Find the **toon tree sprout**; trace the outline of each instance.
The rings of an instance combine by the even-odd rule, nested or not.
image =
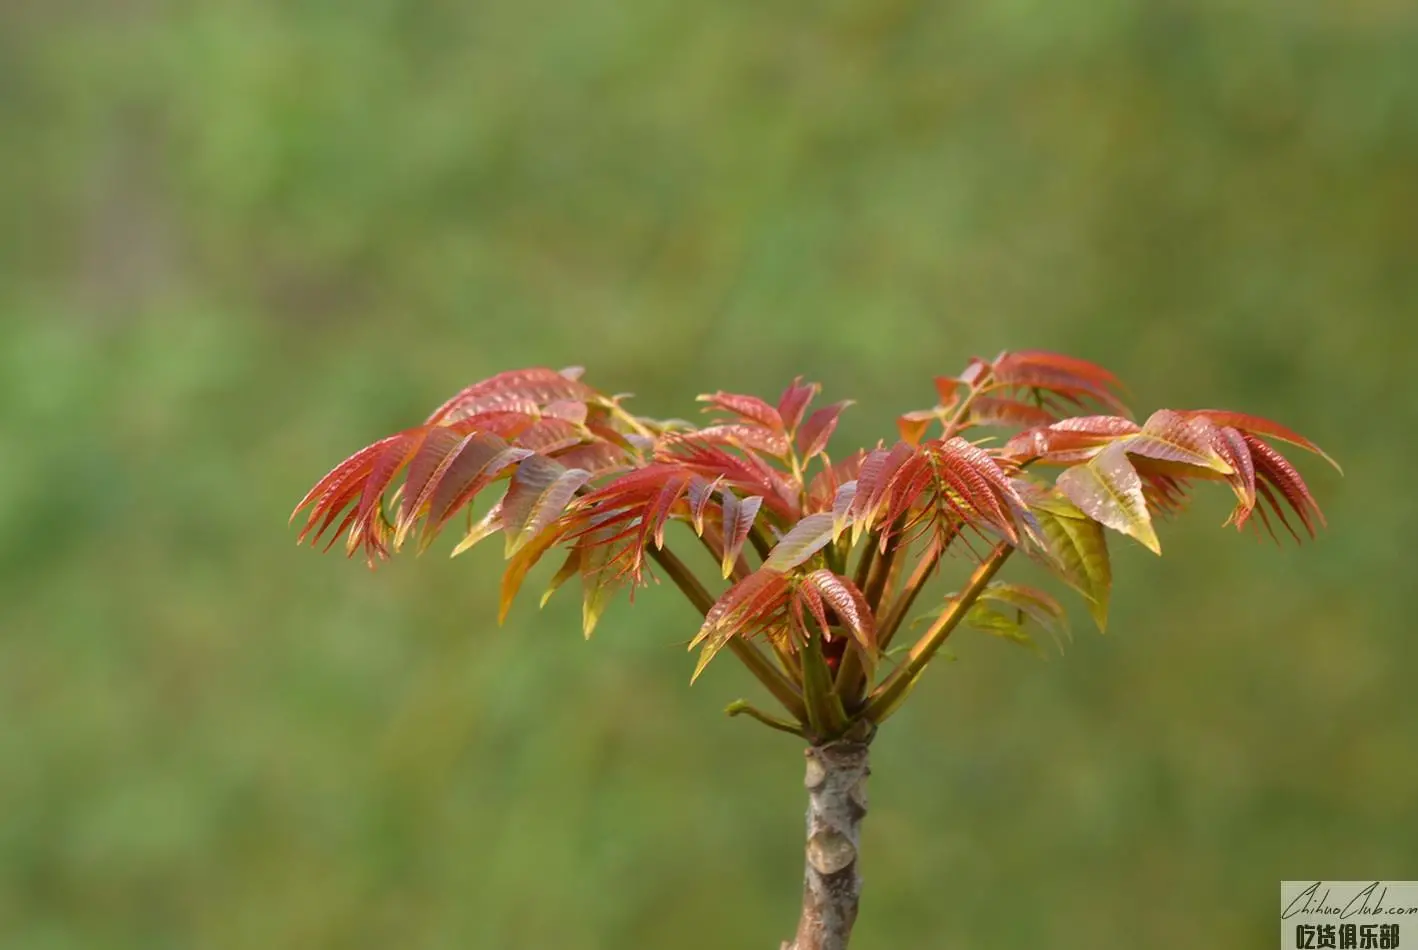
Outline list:
[[[946,640],[962,624],[1029,645],[1032,632],[1067,633],[1064,609],[1043,590],[995,579],[1016,553],[1034,560],[1081,594],[1100,631],[1106,623],[1111,577],[1106,528],[1160,553],[1153,517],[1177,512],[1198,480],[1221,481],[1237,498],[1228,524],[1312,537],[1324,518],[1303,478],[1271,442],[1289,443],[1332,460],[1307,439],[1267,419],[1221,410],[1157,411],[1139,425],[1122,405],[1117,378],[1097,365],[1061,355],[1029,350],[969,361],[961,375],[936,377],[937,404],[898,417],[899,439],[830,455],[827,448],[847,401],[810,409],[820,387],[797,378],[775,402],[721,391],[699,398],[716,417],[706,426],[632,415],[620,398],[583,383],[580,370],[525,369],[503,373],[463,389],[419,425],[384,438],[344,460],[316,484],[295,509],[310,511],[299,539],[363,552],[370,565],[411,543],[421,552],[462,512],[468,519],[453,554],[500,533],[506,546],[499,619],[504,619],[530,568],[555,551],[563,560],[542,600],[573,579],[581,586],[584,633],[589,636],[616,588],[646,584],[657,571],[674,583],[704,619],[690,645],[698,654],[691,681],[724,650],[744,665],[772,700],[768,708],[738,699],[726,708],[806,741],[808,807],[803,902],[791,950],[846,948],[860,903],[859,830],[867,809],[868,748],[878,728],[900,708]],[[934,604],[917,604],[923,588],[946,556],[960,554],[973,566],[959,591]],[[908,646],[897,643],[918,605],[927,624]],[[478,518],[472,503],[496,487],[501,496]],[[672,521],[688,527],[670,546],[665,532]],[[708,551],[695,568],[685,545]],[[995,438],[966,439],[982,429]]]

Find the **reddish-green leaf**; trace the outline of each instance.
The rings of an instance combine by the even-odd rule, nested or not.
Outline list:
[[[480,519],[472,524],[464,536],[450,553],[450,557],[455,557],[463,553],[476,544],[490,536],[504,530],[503,515],[503,509],[504,499],[499,499]]]
[[[499,603],[498,624],[503,623],[528,572],[561,537],[554,526],[543,531],[522,547],[508,560],[503,576]]]
[[[596,545],[587,548],[582,565],[583,595],[582,616],[584,637],[590,638],[608,602],[611,591],[616,584],[618,576],[613,567],[608,546]]]
[[[505,557],[511,557],[561,515],[575,494],[590,479],[590,473],[580,469],[567,469],[556,461],[535,455],[522,460],[517,466],[502,504],[506,542]]]
[[[1057,480],[1057,487],[1085,513],[1104,525],[1134,538],[1155,553],[1160,554],[1160,544],[1151,523],[1151,519],[1143,493],[1142,480],[1127,458],[1122,445],[1115,444],[1106,448],[1087,463],[1075,466],[1062,473]]]
[[[754,521],[763,500],[760,496],[749,496],[741,500],[728,488],[721,488],[722,531],[724,547],[721,561],[722,577],[729,577],[753,526]]]
[[[763,564],[764,568],[785,572],[805,562],[834,539],[834,519],[832,513],[817,513],[805,517],[786,533],[773,548]]]
[[[837,490],[832,503],[832,531],[831,540],[835,543],[851,520],[851,511],[857,492],[858,482],[854,480],[841,485]]]
[[[519,462],[533,454],[530,450],[517,447],[508,447],[504,441],[495,436],[474,433],[464,439],[462,445],[445,460],[433,491],[420,539],[419,549],[424,551],[448,519],[471,500],[483,488]]]
[[[561,566],[550,580],[539,601],[539,608],[543,608],[553,595],[568,581],[572,578],[580,575],[587,550],[585,546],[578,544],[571,548]]]
[[[1160,410],[1148,418],[1140,432],[1125,438],[1126,452],[1131,455],[1214,471],[1224,476],[1232,474],[1232,468],[1214,447],[1216,428],[1203,418],[1190,417],[1170,410]]]
[[[808,486],[806,510],[812,512],[830,510],[842,486],[849,482],[854,482],[866,453],[859,449],[837,463],[825,462],[814,476]]]

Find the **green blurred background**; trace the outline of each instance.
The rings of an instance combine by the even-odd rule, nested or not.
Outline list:
[[[932,402],[930,377],[1004,348],[1050,347],[1104,362],[1129,380],[1139,409],[1220,405],[1274,416],[1315,438],[1346,464],[1347,478],[1302,460],[1332,525],[1316,546],[1274,548],[1217,528],[1229,504],[1219,488],[1163,533],[1164,559],[1119,542],[1114,623],[1106,638],[1081,630],[1069,654],[1046,664],[985,636],[965,636],[876,744],[860,948],[1273,947],[1281,878],[1418,878],[1416,633],[1411,619],[1418,218],[1418,9],[1409,1],[1289,2],[673,3],[77,0],[0,4],[0,947],[17,949],[774,947],[793,929],[800,886],[801,756],[792,740],[720,712],[752,684],[726,661],[690,690],[692,611],[665,587],[612,607],[592,643],[581,642],[574,596],[494,627],[497,551],[397,560],[380,571],[296,548],[285,515],[310,483],[343,455],[422,416],[463,384],[513,366],[586,364],[589,380],[652,415],[689,415],[694,394],[717,388],[774,394],[797,372],[825,381],[827,398],[858,398],[838,435],[844,444],[889,435],[894,414]]]

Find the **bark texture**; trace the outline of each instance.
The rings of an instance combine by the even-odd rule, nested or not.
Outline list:
[[[869,773],[867,743],[840,740],[807,748],[805,784],[808,792],[806,856],[802,911],[794,941],[782,944],[782,950],[845,950],[857,916],[861,882],[858,867],[860,823],[867,811],[865,781]]]

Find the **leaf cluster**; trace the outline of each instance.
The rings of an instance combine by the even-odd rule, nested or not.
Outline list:
[[[295,509],[308,512],[299,539],[362,553],[371,566],[412,541],[420,552],[462,515],[464,522],[454,555],[500,533],[506,559],[498,619],[504,618],[532,568],[555,550],[563,558],[541,602],[570,580],[580,583],[585,634],[590,636],[615,590],[645,585],[662,572],[704,616],[690,647],[699,651],[695,677],[725,648],[732,651],[780,703],[787,719],[738,702],[729,709],[812,739],[869,733],[898,707],[947,637],[963,622],[1013,641],[1032,644],[1027,627],[1066,634],[1063,608],[1045,592],[993,580],[1007,557],[1021,551],[1080,593],[1101,630],[1106,622],[1112,571],[1105,529],[1121,532],[1160,554],[1154,519],[1180,511],[1198,482],[1223,482],[1237,499],[1228,524],[1312,536],[1324,518],[1304,479],[1271,442],[1288,443],[1325,456],[1312,442],[1269,420],[1221,410],[1161,410],[1137,423],[1124,404],[1118,379],[1092,363],[1052,353],[1025,351],[971,360],[959,375],[936,378],[936,405],[899,416],[898,438],[833,457],[828,449],[846,400],[814,407],[821,388],[798,377],[774,401],[721,391],[701,396],[706,424],[641,417],[582,381],[580,370],[527,369],[503,373],[460,391],[419,424],[355,452],[317,482]],[[958,552],[975,565],[963,589],[927,611],[927,628],[901,657],[891,644],[942,558]],[[692,569],[677,550],[685,543],[705,549],[701,569]]]

